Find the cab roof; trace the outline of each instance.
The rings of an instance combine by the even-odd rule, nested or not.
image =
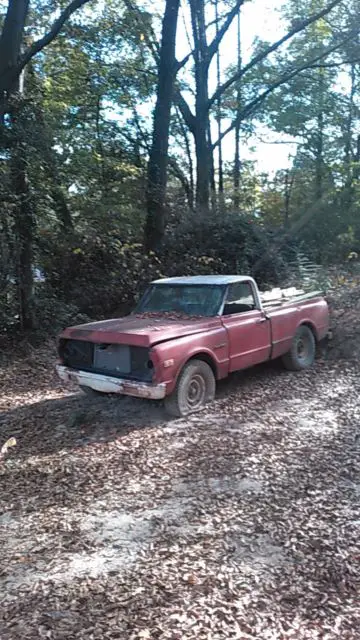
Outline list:
[[[252,280],[252,277],[241,275],[199,275],[197,276],[191,276],[173,277],[155,280],[150,284],[162,284],[185,285],[226,285],[238,282],[242,282]]]

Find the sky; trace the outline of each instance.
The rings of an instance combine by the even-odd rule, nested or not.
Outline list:
[[[251,0],[243,5],[241,12],[241,35],[243,64],[245,64],[251,59],[254,39],[258,38],[272,42],[280,38],[287,31],[286,26],[281,20],[280,13],[282,3],[277,0]],[[256,134],[246,147],[242,146],[243,159],[255,161],[257,170],[272,175],[279,169],[286,168],[290,166],[297,147],[296,143],[287,136],[271,132],[267,127],[259,126]],[[221,66],[224,70],[230,65],[236,63],[236,19],[220,47]],[[177,58],[181,59],[187,54],[189,49],[183,20],[179,20],[177,51]],[[234,136],[230,133],[223,141],[223,155],[224,161],[233,161],[234,151]],[[216,79],[214,72],[210,77],[209,88],[210,92],[214,91]]]
[[[288,27],[281,17],[281,9],[286,0],[249,0],[244,3],[241,10],[241,36],[243,65],[252,58],[253,44],[256,38],[272,43],[286,34]],[[297,148],[297,143],[296,139],[272,131],[263,125],[258,124],[255,135],[246,143],[241,144],[242,160],[250,160],[255,162],[257,171],[267,173],[271,178],[280,169],[291,167]],[[187,0],[181,0],[181,9],[178,24],[177,51],[177,59],[180,60],[188,54],[190,50],[188,33],[191,39],[191,27],[189,17]],[[224,71],[230,64],[236,64],[237,32],[236,18],[224,39],[220,48],[221,66]],[[140,5],[156,15],[160,27],[164,7],[164,0],[142,0]],[[234,135],[231,133],[223,139],[223,158],[225,162],[233,162],[234,156]],[[215,58],[210,70],[209,85],[210,96],[216,87]],[[145,103],[138,106],[139,114],[148,118],[153,104]],[[108,117],[119,120],[119,114],[114,112],[109,104]],[[190,73],[190,63],[181,72],[186,80],[186,73]],[[210,23],[214,18],[214,14],[210,12],[207,18]],[[186,96],[191,106],[192,97],[189,93]],[[231,122],[224,121],[223,129]],[[212,139],[216,139],[215,131]]]
[[[243,55],[245,64],[251,57],[252,44],[256,36],[273,43],[287,30],[282,23],[279,14],[279,9],[282,3],[277,0],[255,0],[252,2],[246,3],[242,9],[243,25],[241,36],[244,44]],[[258,170],[271,174],[274,174],[277,169],[286,168],[291,165],[291,157],[295,155],[297,147],[296,143],[288,144],[289,136],[274,134],[264,127],[258,127],[258,137],[256,141],[256,152],[247,151],[248,158],[256,161]],[[226,147],[224,143],[224,157],[233,152],[231,146],[231,140]],[[231,52],[231,48],[223,47],[222,54],[224,63],[226,63],[228,55],[226,51]]]
[[[258,38],[271,42],[275,41],[287,32],[287,27],[281,19],[281,10],[284,0],[248,0],[241,8],[241,30],[242,56],[244,65],[251,59],[254,40]],[[297,147],[296,140],[292,139],[287,136],[272,132],[263,125],[259,125],[256,134],[247,145],[242,144],[242,159],[248,159],[256,162],[256,167],[258,171],[273,175],[277,170],[291,166]],[[177,58],[182,59],[189,51],[189,45],[186,30],[191,33],[189,18],[185,13],[188,6],[186,0],[181,0],[181,12],[178,24],[177,53]],[[236,19],[222,42],[220,50],[222,69],[226,69],[229,65],[236,63]],[[225,162],[232,162],[234,154],[234,137],[231,133],[223,140],[223,157]],[[163,0],[144,0],[140,3],[151,11],[155,11],[158,16],[162,16],[163,10]],[[215,65],[213,63],[209,80],[209,90],[211,95],[216,85]],[[92,13],[93,7],[91,3],[83,8],[84,15]],[[149,116],[149,105],[144,105],[144,115]],[[119,113],[108,113],[111,118],[119,119]],[[214,19],[214,15],[210,14],[209,21]],[[4,6],[4,0],[0,0],[0,6]],[[224,122],[224,128],[228,125]],[[139,112],[143,111],[141,106]]]

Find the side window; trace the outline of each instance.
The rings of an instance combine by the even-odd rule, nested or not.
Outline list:
[[[250,311],[256,308],[255,301],[250,283],[243,283],[239,282],[233,284],[229,287],[224,308],[223,315],[228,315]]]

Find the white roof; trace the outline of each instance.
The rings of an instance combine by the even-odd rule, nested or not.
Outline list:
[[[240,282],[252,280],[252,278],[248,276],[236,275],[199,275],[197,276],[191,276],[173,277],[155,280],[151,283],[154,284],[194,285],[227,285],[236,282]]]

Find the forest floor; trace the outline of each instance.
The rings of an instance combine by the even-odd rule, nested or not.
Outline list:
[[[321,353],[313,370],[295,374],[284,371],[278,362],[236,375],[219,385],[216,401],[207,410],[188,419],[168,420],[161,405],[127,399],[101,399],[91,402],[73,388],[62,386],[53,373],[54,344],[3,355],[0,373],[0,445],[13,436],[17,442],[0,463],[0,640],[54,639],[185,640],[255,639],[260,640],[360,638],[360,284],[355,280],[334,290],[331,297],[334,338],[328,351]]]

